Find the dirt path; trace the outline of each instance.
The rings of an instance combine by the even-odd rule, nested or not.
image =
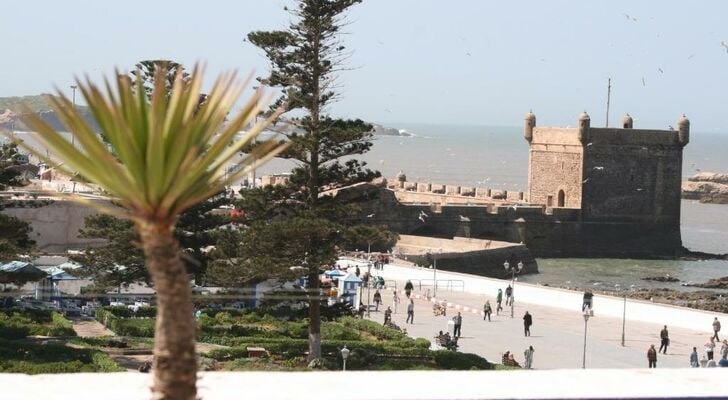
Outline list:
[[[87,317],[74,317],[70,319],[74,330],[79,337],[88,337],[111,336],[115,336],[114,332],[110,331],[102,324],[94,319]]]

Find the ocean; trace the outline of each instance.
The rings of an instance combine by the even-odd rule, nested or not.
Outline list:
[[[523,191],[527,191],[528,161],[528,145],[519,127],[460,126],[413,124],[385,124],[402,129],[415,135],[411,137],[377,136],[371,151],[359,158],[367,162],[371,168],[379,170],[386,177],[394,177],[401,169],[406,175],[408,181],[416,181]],[[522,281],[566,287],[598,287],[603,290],[633,288],[667,287],[683,290],[697,290],[680,285],[688,282],[699,283],[711,278],[728,277],[728,261],[671,261],[616,259],[538,259],[540,274],[520,277]],[[696,201],[683,200],[682,205],[682,237],[684,246],[692,250],[716,253],[728,253],[728,205],[701,204]],[[684,150],[683,175],[686,178],[700,171],[728,172],[728,134],[691,132],[691,141]],[[263,167],[259,174],[290,170],[291,164],[277,160]],[[676,277],[683,282],[673,283],[645,281],[640,278],[667,274]]]

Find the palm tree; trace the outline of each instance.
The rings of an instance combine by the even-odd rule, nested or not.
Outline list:
[[[32,147],[27,149],[71,176],[77,174],[100,187],[118,207],[96,203],[89,203],[102,211],[132,219],[140,236],[148,269],[157,294],[157,311],[153,370],[154,374],[153,395],[155,399],[196,399],[196,379],[195,328],[190,283],[173,230],[178,215],[187,208],[219,192],[254,168],[278,154],[284,147],[271,140],[244,159],[231,171],[225,169],[243,147],[267,126],[270,119],[255,125],[240,139],[236,139],[239,132],[260,113],[260,103],[266,103],[259,89],[234,117],[227,116],[246,86],[236,79],[235,73],[221,75],[214,84],[204,105],[198,107],[202,72],[198,65],[190,77],[184,78],[179,73],[171,86],[165,84],[167,71],[161,68],[156,71],[154,88],[150,100],[140,79],[133,81],[127,76],[117,73],[113,85],[107,80],[102,89],[87,80],[76,82],[109,145],[105,144],[63,94],[48,98],[49,103],[65,126],[75,137],[75,146],[35,114],[28,112],[24,120],[33,131],[37,132],[43,145],[63,162],[54,162]]]

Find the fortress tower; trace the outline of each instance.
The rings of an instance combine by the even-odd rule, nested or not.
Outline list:
[[[677,122],[678,130],[663,130],[633,129],[633,118],[627,114],[623,119],[621,128],[597,128],[591,126],[589,115],[585,112],[579,116],[577,128],[559,128],[537,127],[535,115],[530,111],[525,117],[524,136],[530,145],[529,156],[529,201],[533,204],[545,205],[549,209],[578,209],[582,223],[613,222],[635,223],[656,230],[666,230],[667,237],[661,236],[661,240],[667,240],[666,246],[677,248],[681,247],[680,230],[680,215],[682,160],[683,147],[689,142],[689,120],[684,116]]]

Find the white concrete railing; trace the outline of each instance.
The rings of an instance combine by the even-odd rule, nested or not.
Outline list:
[[[718,317],[724,325],[728,323],[728,314],[704,311],[632,299],[626,299],[626,319],[668,325],[697,330],[711,331],[714,317]],[[583,292],[523,283],[517,281],[513,296],[517,302],[534,304],[570,310],[581,310]],[[463,280],[466,293],[481,294],[492,300],[495,298],[498,289],[504,289],[511,281],[439,270],[437,269],[437,280]],[[426,268],[386,265],[383,271],[377,271],[388,279],[404,280],[411,279],[432,279],[434,270]],[[608,316],[622,318],[624,303],[623,298],[603,295],[595,295],[593,301],[593,307],[595,315]],[[480,309],[483,304],[468,304]]]
[[[725,369],[694,369],[561,370],[473,371],[393,371],[305,372],[201,372],[198,384],[198,396],[204,400],[262,399],[271,400],[313,399],[320,400],[403,399],[439,400],[456,399],[556,399],[723,399],[728,393],[728,381]],[[99,400],[133,400],[150,398],[151,375],[131,372],[130,373],[66,374],[44,375],[0,374],[0,400]]]

